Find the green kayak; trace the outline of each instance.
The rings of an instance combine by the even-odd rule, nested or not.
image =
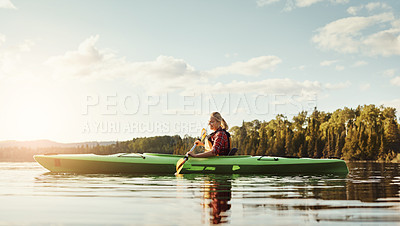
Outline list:
[[[344,160],[334,159],[289,158],[281,157],[255,156],[218,156],[220,157],[200,158],[190,158],[184,165],[181,174],[200,173],[225,174],[306,174],[322,173],[343,174],[348,174],[348,169]],[[34,159],[40,164],[51,172],[74,173],[108,173],[149,174],[174,174],[176,171],[176,165],[178,160],[185,156],[179,155],[174,155],[147,153],[142,154],[134,153],[122,153],[111,155],[79,154],[34,155]]]

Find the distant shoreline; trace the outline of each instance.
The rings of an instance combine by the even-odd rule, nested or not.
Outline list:
[[[91,147],[99,145],[101,146],[105,146],[117,143],[117,141],[92,141],[82,142],[66,143],[62,143],[49,140],[45,139],[41,139],[39,140],[22,141],[14,140],[8,140],[0,141],[0,148],[22,148],[20,147],[27,148],[39,148],[60,147],[78,147],[87,145]]]

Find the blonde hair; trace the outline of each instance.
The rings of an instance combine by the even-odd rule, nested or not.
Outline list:
[[[209,115],[214,118],[216,121],[221,122],[221,125],[222,129],[227,130],[229,129],[229,127],[225,120],[224,120],[219,112],[214,112]]]

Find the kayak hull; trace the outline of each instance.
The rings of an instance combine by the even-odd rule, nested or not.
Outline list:
[[[253,156],[218,156],[220,157],[202,158],[190,158],[184,165],[181,174],[201,173],[222,174],[348,174],[348,169],[344,160],[334,159],[287,158],[281,157]],[[141,154],[133,153],[122,153],[111,155],[77,154],[73,155],[35,155],[34,159],[45,168],[52,172],[61,173],[99,173],[112,174],[116,173],[129,174],[172,174],[176,172],[176,162],[185,156],[177,155],[156,154],[148,153]]]

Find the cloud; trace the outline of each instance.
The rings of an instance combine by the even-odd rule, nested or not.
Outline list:
[[[386,69],[383,73],[384,76],[387,77],[393,77],[395,75],[396,69],[388,69],[387,71]]]
[[[293,68],[295,69],[299,69],[297,70],[304,71],[305,70],[307,66],[305,65],[301,65],[300,66]]]
[[[371,12],[375,10],[381,9],[385,10],[388,10],[393,9],[385,3],[377,2],[372,2],[365,5],[356,6],[352,6],[347,9],[347,12],[352,15],[356,15],[361,11],[364,9],[365,9],[369,12]]]
[[[30,64],[34,64],[33,60],[26,62],[24,60],[26,56],[24,53],[31,51],[31,48],[36,44],[30,40],[24,40],[24,42],[16,45],[17,46],[7,46],[7,40],[6,36],[0,33],[0,78],[9,78],[12,76],[16,77],[24,75],[27,76],[33,73],[33,69],[28,66]]]
[[[321,83],[317,81],[297,81],[290,79],[287,78],[283,79],[265,79],[265,80],[249,82],[245,81],[237,81],[235,80],[227,84],[219,83],[214,84],[207,87],[208,92],[215,93],[240,93],[247,92],[261,94],[287,94],[306,95],[319,93],[322,89]]]
[[[367,4],[366,3],[365,7],[368,11],[372,11],[378,9],[390,9],[392,8],[385,3],[377,2],[371,2]]]
[[[294,2],[292,1],[287,1],[285,6],[284,11],[288,12],[294,10],[292,9],[299,8],[310,7],[310,6],[319,2],[326,1],[324,0],[295,0]]]
[[[252,75],[257,75],[266,70],[273,70],[277,64],[281,63],[281,58],[274,56],[263,56],[252,58],[247,61],[241,62],[237,62],[225,67],[220,67],[207,71],[201,71],[197,70],[183,59],[178,59],[171,56],[158,56],[155,60],[139,62],[128,62],[122,57],[117,57],[115,53],[110,50],[104,50],[97,47],[99,36],[92,36],[85,40],[78,46],[77,50],[67,52],[61,55],[52,57],[47,60],[46,65],[52,67],[54,75],[70,78],[111,79],[111,80],[120,79],[130,82],[135,87],[145,87],[147,94],[159,94],[172,91],[184,94],[196,90],[200,92],[215,94],[224,93],[246,93],[269,94],[287,94],[308,97],[322,92],[324,88],[329,89],[342,89],[351,86],[350,82],[323,85],[317,81],[298,81],[286,78],[284,79],[277,78],[254,81],[226,81],[225,83],[215,82],[215,76],[229,74]]]
[[[200,74],[196,70],[182,59],[177,59],[171,56],[166,56],[160,55],[155,61],[141,62],[135,62],[130,65],[132,70],[136,72],[139,77],[146,76],[153,76],[159,79],[164,79],[162,78],[169,79],[184,76],[195,77]]]
[[[0,0],[0,10],[1,8],[8,9],[17,9],[10,0]]]
[[[14,46],[7,46],[7,39],[5,35],[1,34],[0,35],[0,78],[12,77],[19,77],[17,76],[32,74],[33,69],[27,65],[33,64],[34,59],[28,62],[24,61],[25,57],[24,52],[29,52],[34,44],[31,40],[26,40],[22,43],[18,45]]]
[[[97,34],[96,36],[92,36],[80,44],[77,51],[67,51],[64,55],[51,57],[46,63],[53,64],[58,64],[58,66],[67,66],[80,67],[95,64],[101,62],[104,57],[102,53],[95,47],[96,42],[98,41],[99,37]],[[77,74],[80,75],[86,75],[84,74]]]
[[[335,60],[329,60],[331,61],[327,60],[325,61],[323,61],[319,64],[322,66],[329,66],[336,63],[337,62],[339,61]]]
[[[338,71],[342,71],[346,68],[344,66],[338,65],[334,68]]]
[[[349,81],[344,82],[334,84],[328,83],[325,84],[325,88],[329,90],[336,90],[348,88],[351,86],[351,82]]]
[[[350,17],[337,20],[332,22],[317,30],[317,34],[312,37],[312,41],[318,46],[316,47],[326,50],[332,50],[343,53],[360,53],[366,55],[381,55],[385,56],[400,55],[400,22],[395,19],[394,15],[390,12],[387,12],[376,15],[365,17]],[[390,26],[390,28],[370,34],[374,24],[379,30],[386,26]]]
[[[296,6],[301,8],[302,7],[308,7],[316,3],[323,1],[324,0],[296,0]]]
[[[323,67],[330,66],[337,63],[339,61],[337,60],[325,60],[327,61],[323,61],[320,63],[320,67],[321,66]],[[335,68],[337,71],[341,71],[345,69],[345,67],[341,65],[336,65]]]
[[[141,62],[137,62],[129,64],[126,67],[127,71],[132,72],[126,77],[136,84],[140,84],[148,87],[148,91],[154,93],[159,93],[169,91],[174,91],[178,89],[190,89],[196,85],[201,84],[207,81],[202,72],[196,70],[182,59],[177,59],[171,56],[159,56],[155,61]]]
[[[371,35],[369,36],[364,40],[363,39],[364,52],[369,55],[380,55],[385,56],[400,55],[400,29],[389,29]]]
[[[368,63],[364,61],[358,61],[356,62],[351,66],[355,67],[359,67],[367,65]]]
[[[118,58],[111,50],[99,50],[96,46],[100,36],[96,35],[90,37],[81,43],[76,51],[69,51],[62,55],[49,58],[46,64],[52,67],[54,71],[53,74],[57,76],[70,77],[77,77],[79,78],[86,77],[108,79],[118,77],[125,78],[135,84],[144,85],[152,84],[149,90],[155,91],[160,90],[166,91],[176,89],[180,89],[200,83],[207,82],[207,76],[214,75],[234,74],[247,75],[257,75],[265,70],[273,70],[275,66],[281,62],[281,59],[275,56],[264,56],[253,58],[245,62],[238,62],[234,63],[229,66],[216,68],[208,72],[199,71],[182,59],[177,59],[171,56],[158,56],[154,61],[138,62],[128,62],[123,58]]]
[[[19,50],[22,52],[30,52],[32,48],[35,44],[35,42],[31,40],[24,40],[24,42],[18,46]]]
[[[349,0],[287,0],[285,4],[284,11],[288,12],[294,10],[292,9],[299,8],[310,7],[310,6],[320,2],[329,2],[333,4],[344,4],[349,2]],[[274,3],[280,2],[284,0],[256,0],[257,6],[262,7],[270,5]]]
[[[390,80],[390,83],[395,86],[399,86],[400,88],[400,76],[398,76]]]
[[[190,65],[183,60],[168,56],[158,56],[154,61],[138,62],[128,62],[123,58],[118,58],[111,50],[100,50],[95,46],[100,37],[97,35],[88,38],[79,45],[78,50],[73,51],[69,51],[62,55],[49,58],[45,64],[52,67],[55,77],[72,78],[109,79],[121,78],[125,79],[136,85],[140,85],[145,86],[147,91],[153,93],[158,93],[176,89],[180,89],[200,83],[206,80],[201,74],[201,72],[197,71]]]
[[[67,77],[74,76],[78,77],[91,76],[101,77],[105,73],[111,69],[124,64],[125,63],[123,59],[116,59],[112,52],[108,51],[99,51],[95,45],[99,38],[98,34],[97,36],[92,36],[87,39],[79,45],[78,50],[74,51],[68,51],[63,55],[50,57],[44,64],[50,66],[54,68],[54,74],[60,77],[64,76]]]
[[[347,11],[349,14],[353,15],[357,15],[359,11],[364,7],[362,6],[352,6],[348,8]]]
[[[349,3],[349,0],[330,0],[331,3],[336,4],[344,4]]]
[[[259,57],[253,58],[245,62],[236,62],[228,66],[224,67],[219,67],[209,71],[210,74],[217,75],[236,74],[250,76],[255,76],[266,70],[268,70],[273,71],[276,65],[282,62],[282,61],[279,57],[275,56],[261,56]]]
[[[280,1],[281,0],[257,0],[257,6],[261,7],[269,5]]]

